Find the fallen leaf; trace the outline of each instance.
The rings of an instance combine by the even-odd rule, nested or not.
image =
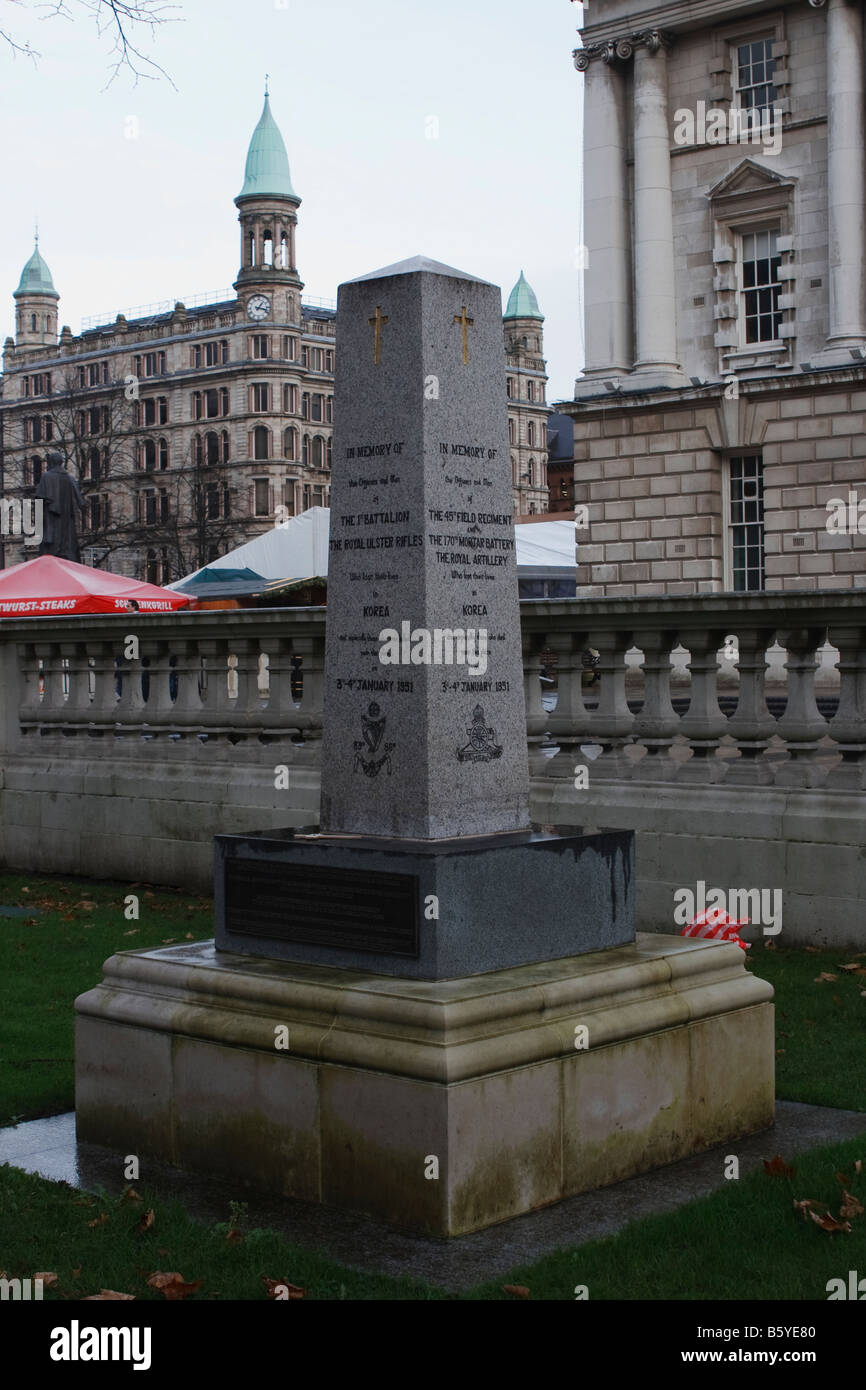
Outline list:
[[[103,1212],[96,1218],[88,1222],[88,1227],[93,1228],[101,1226],[109,1221],[109,1213]]]
[[[185,934],[185,939],[188,940],[193,940],[194,938],[194,934],[189,932]]]
[[[862,1172],[862,1160],[859,1159],[854,1162],[854,1169],[859,1176]]]
[[[838,1222],[828,1213],[820,1215],[813,1211],[809,1211],[809,1215],[816,1225],[825,1231],[830,1233],[845,1232],[850,1233],[851,1227],[847,1221],[842,1223]]]
[[[823,972],[817,977],[815,977],[814,982],[834,982],[838,979],[837,975],[829,972]]]
[[[132,1201],[139,1202],[143,1200],[139,1194],[135,1190],[132,1186],[128,1186],[123,1192],[120,1201]]]
[[[132,929],[123,933],[125,937],[131,936],[138,933],[138,929]]]
[[[179,1300],[197,1292],[202,1285],[202,1281],[186,1283],[179,1272],[165,1273],[167,1272],[156,1271],[147,1278],[147,1284],[163,1293],[164,1297],[168,1300]]]
[[[43,1287],[48,1288],[53,1287],[58,1281],[58,1275],[53,1272],[41,1272],[33,1274],[33,1279],[42,1281]]]
[[[844,1188],[850,1181],[846,1174],[840,1171],[836,1171],[835,1176],[836,1181],[840,1183]]]
[[[802,1212],[805,1221],[810,1214],[809,1208],[818,1207],[826,1208],[826,1203],[820,1202],[810,1199],[797,1200],[795,1199],[793,1203],[794,1207]]]
[[[226,1237],[227,1243],[238,1244],[244,1241],[244,1235],[242,1231],[233,1228],[228,1231]]]
[[[804,950],[809,953],[820,953],[820,948],[812,946],[805,946]]]
[[[504,1292],[522,1299],[529,1299],[531,1295],[529,1287],[518,1285],[509,1285],[502,1286]]]
[[[155,1219],[155,1210],[151,1208],[146,1210],[140,1220],[137,1224],[136,1229],[139,1233],[144,1233],[154,1225]]]
[[[91,901],[82,900],[76,906],[83,911],[93,911],[96,907],[96,903]]]
[[[776,1048],[776,1056],[780,1056],[785,1054],[786,1050],[785,1048]]]
[[[778,1154],[771,1160],[762,1159],[766,1175],[787,1178],[792,1178],[797,1169],[788,1166]]]
[[[168,938],[162,940],[162,944],[172,944],[176,942],[177,938]]]
[[[843,1201],[840,1211],[840,1219],[844,1220],[864,1214],[864,1208],[860,1201],[846,1190],[843,1189]]]
[[[268,1296],[279,1301],[285,1301],[286,1297],[290,1300],[304,1298],[306,1291],[286,1280],[277,1280],[271,1279],[266,1276],[262,1276],[262,1281],[265,1285]]]
[[[838,967],[838,969],[844,972],[855,972],[861,969],[858,963],[854,961],[854,963],[845,964]]]
[[[98,1294],[84,1297],[81,1301],[135,1301],[135,1296],[133,1295],[106,1289],[101,1289]]]

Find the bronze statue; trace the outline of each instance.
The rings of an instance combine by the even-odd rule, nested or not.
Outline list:
[[[34,497],[43,501],[43,538],[39,548],[39,555],[51,555],[81,563],[76,526],[76,510],[83,511],[85,504],[76,480],[66,469],[65,459],[58,451],[48,452],[46,459],[47,467],[40,480]]]

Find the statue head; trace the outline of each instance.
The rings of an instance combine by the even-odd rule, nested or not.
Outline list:
[[[60,453],[56,451],[49,451],[46,456],[46,464],[48,469],[64,468],[66,462],[64,456]]]

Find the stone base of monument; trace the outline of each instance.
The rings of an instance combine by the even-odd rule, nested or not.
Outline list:
[[[418,981],[308,964],[250,958],[215,950],[213,942],[116,955],[107,962],[104,983],[77,999],[76,1091],[79,1140],[213,1174],[284,1195],[368,1214],[411,1231],[444,1237],[470,1232],[768,1127],[774,1118],[774,1050],[772,988],[745,970],[743,950],[733,944],[641,933],[632,945],[451,980]]]
[[[218,836],[215,840],[215,933],[217,949],[243,954],[326,965],[427,980],[450,979],[625,945],[635,940],[634,832],[630,831],[547,833],[529,831],[429,841],[326,834],[316,828]]]

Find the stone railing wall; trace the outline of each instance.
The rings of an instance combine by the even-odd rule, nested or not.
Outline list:
[[[533,814],[541,824],[635,827],[638,837],[639,920],[642,928],[673,931],[672,904],[676,889],[699,881],[727,888],[777,888],[785,894],[784,937],[848,944],[864,940],[857,913],[866,891],[866,607],[856,591],[843,593],[678,596],[524,603],[522,611]],[[321,609],[7,620],[0,623],[0,865],[203,887],[210,885],[213,833],[310,824],[317,820],[325,616]],[[826,668],[826,652],[838,652],[838,668]]]

